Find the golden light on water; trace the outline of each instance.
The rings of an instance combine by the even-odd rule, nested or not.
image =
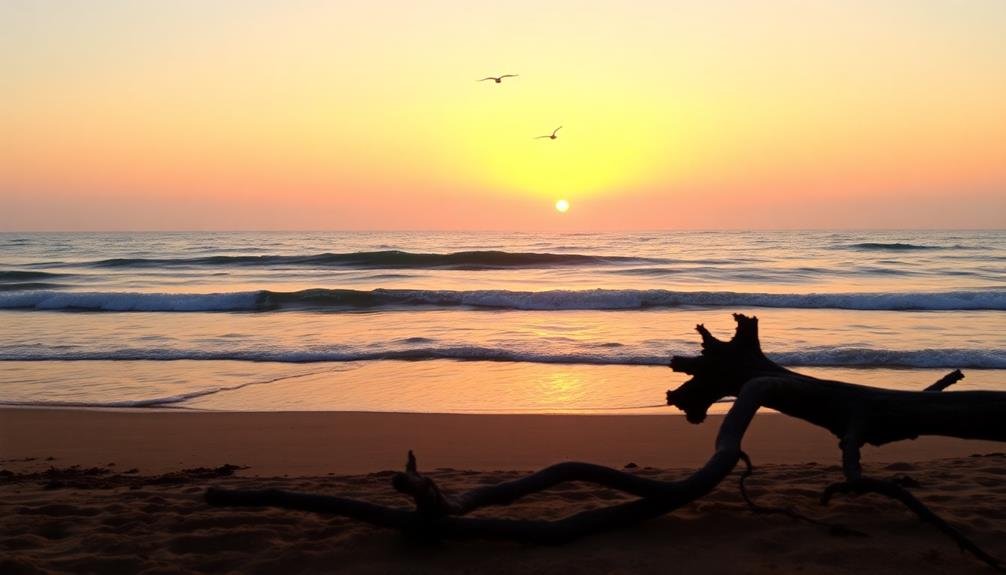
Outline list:
[[[555,204],[555,208],[558,212],[563,213],[567,212],[570,208],[570,204],[568,200],[564,199],[558,199]]]

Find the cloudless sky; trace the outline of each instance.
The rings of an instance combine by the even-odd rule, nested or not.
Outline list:
[[[592,230],[708,228],[1006,228],[1006,1],[994,0],[608,2],[515,0],[505,2],[437,1],[105,1],[5,0],[0,12],[0,230],[270,229],[437,229]],[[505,73],[521,74],[498,85],[478,78]],[[532,139],[562,125],[558,140]],[[560,197],[572,205],[564,215],[552,207]]]

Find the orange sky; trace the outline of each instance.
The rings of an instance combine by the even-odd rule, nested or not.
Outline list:
[[[1006,228],[1006,2],[921,0],[806,2],[609,2],[516,0],[504,3],[343,1],[145,2],[11,1],[0,6],[0,230],[237,229],[483,229],[588,230],[684,228]],[[521,75],[500,85],[476,79],[507,72]],[[533,140],[562,124],[558,140]],[[573,205],[564,215],[552,207],[562,197]]]

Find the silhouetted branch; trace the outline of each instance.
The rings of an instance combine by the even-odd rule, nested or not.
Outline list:
[[[747,467],[739,479],[739,489],[742,497],[750,510],[758,514],[781,514],[796,520],[827,528],[832,535],[843,536],[870,537],[865,533],[849,528],[843,525],[829,523],[801,514],[791,507],[764,506],[754,502],[747,492],[745,480],[753,474],[754,468],[748,455],[742,452],[740,457]]]
[[[840,439],[842,467],[846,482],[829,487],[821,501],[827,501],[835,491],[874,492],[898,499],[925,520],[933,523],[981,560],[998,568],[1000,563],[972,543],[898,484],[862,477],[860,450],[865,443],[876,445],[927,435],[1006,441],[1006,392],[985,391],[942,392],[965,376],[957,369],[922,391],[906,391],[877,388],[815,378],[787,370],[768,359],[761,351],[757,331],[757,319],[735,314],[738,325],[734,338],[728,343],[719,342],[701,325],[696,327],[705,344],[699,357],[673,357],[671,368],[693,376],[678,388],[667,392],[668,403],[681,408],[692,422],[702,422],[710,405],[723,398],[743,394],[752,383],[771,378],[776,384],[761,395],[762,405],[827,429]],[[742,496],[753,506],[742,487]]]
[[[924,389],[924,391],[941,391],[961,380],[966,376],[958,369],[956,369],[946,375],[936,382]]]

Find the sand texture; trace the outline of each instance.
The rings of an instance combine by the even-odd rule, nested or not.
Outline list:
[[[360,572],[367,573],[461,572],[466,573],[609,573],[656,572],[755,573],[786,572],[823,573],[990,573],[990,569],[958,551],[953,543],[891,501],[876,496],[840,497],[827,508],[816,503],[820,488],[841,476],[838,467],[812,464],[778,464],[761,467],[750,482],[752,495],[762,504],[793,506],[804,514],[865,532],[869,537],[835,536],[824,528],[797,522],[785,516],[752,514],[739,497],[736,473],[709,496],[674,513],[634,527],[556,547],[541,547],[505,542],[451,541],[425,546],[396,533],[340,518],[286,510],[212,508],[203,503],[202,492],[210,485],[238,488],[272,487],[347,495],[386,504],[407,506],[409,502],[390,488],[390,472],[350,476],[247,478],[230,468],[198,469],[151,476],[111,467],[49,469],[56,461],[3,462],[7,470],[0,484],[0,547],[5,550],[0,573],[186,573],[191,572],[296,573]],[[1006,555],[1006,456],[987,456],[868,466],[866,471],[881,477],[908,475],[919,484],[912,491],[994,554]],[[553,518],[626,499],[622,494],[573,482],[506,507],[481,510],[478,515],[537,518]],[[441,469],[429,474],[449,491],[520,477],[517,471],[477,472]],[[672,479],[688,472],[638,468],[636,474]]]
[[[344,519],[277,509],[210,508],[202,497],[207,486],[253,489],[271,487],[349,496],[407,508],[410,502],[390,488],[391,474],[403,464],[405,448],[417,448],[422,469],[450,492],[515,478],[540,466],[565,459],[581,459],[621,467],[632,461],[635,473],[669,479],[687,474],[710,455],[718,417],[696,427],[677,416],[473,416],[314,413],[185,413],[15,409],[0,413],[0,573],[317,573],[340,572],[385,573],[667,573],[988,573],[992,570],[960,552],[951,541],[892,501],[876,496],[840,496],[827,508],[816,502],[822,487],[840,478],[836,440],[817,429],[779,414],[759,415],[744,442],[759,468],[749,486],[760,504],[792,506],[805,515],[865,532],[869,537],[836,536],[827,529],[776,515],[755,515],[741,502],[736,472],[708,496],[676,512],[638,526],[552,548],[482,540],[419,545],[400,534]],[[1006,458],[999,443],[924,438],[865,452],[866,472],[877,477],[908,476],[912,492],[993,554],[1006,558]],[[572,482],[505,507],[482,509],[477,515],[552,519],[627,499],[620,493]]]

